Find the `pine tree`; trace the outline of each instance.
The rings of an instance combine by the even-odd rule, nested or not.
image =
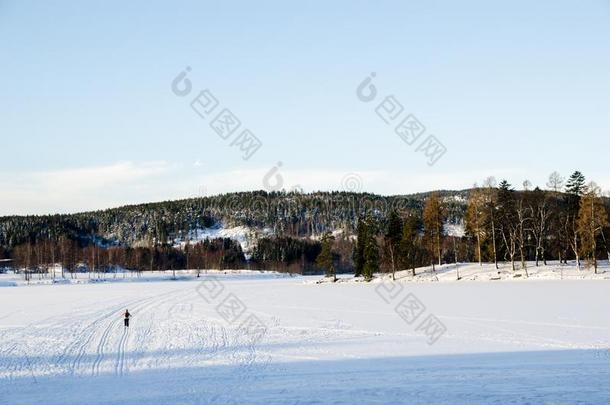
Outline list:
[[[377,243],[375,236],[373,232],[369,232],[365,247],[364,258],[364,262],[363,275],[366,281],[372,280],[374,274],[379,268],[379,251]]]
[[[566,206],[566,211],[563,216],[563,228],[570,247],[575,256],[578,268],[580,268],[580,255],[581,251],[580,244],[580,236],[578,230],[578,220],[580,205],[580,200],[582,195],[586,190],[584,175],[579,171],[575,171],[570,177],[566,185],[566,194],[565,198]]]
[[[514,191],[509,183],[504,179],[500,184],[498,190],[498,219],[499,229],[506,249],[506,253],[510,258],[512,269],[515,272],[515,258],[517,247],[518,232],[516,211],[515,206],[515,202]]]
[[[603,228],[609,226],[608,215],[603,202],[599,195],[599,189],[592,185],[580,200],[580,204],[578,218],[578,234],[580,238],[580,247],[584,256],[593,264],[596,274],[598,269],[597,256],[597,238],[602,234]]]
[[[415,276],[415,272],[419,239],[418,235],[419,231],[419,226],[417,218],[415,215],[410,215],[405,219],[403,227],[400,244],[400,258],[401,256],[400,264],[405,268],[411,268],[413,277]]]
[[[368,224],[366,218],[360,217],[357,224],[357,240],[356,247],[354,252],[355,272],[355,277],[359,277],[363,274],[365,261],[365,249],[366,243],[368,236]]]
[[[387,231],[384,237],[384,245],[387,257],[390,263],[392,274],[392,279],[395,280],[395,274],[396,270],[399,265],[400,249],[400,245],[402,233],[402,220],[395,210],[389,213]]]
[[[321,239],[321,250],[316,260],[317,266],[325,270],[326,277],[332,278],[332,282],[336,282],[336,273],[333,258],[332,249],[332,245],[334,238],[328,231]]]
[[[585,183],[586,185],[586,180],[584,175],[579,171],[575,171],[568,180],[566,184],[566,193],[581,196],[585,192],[586,188]]]

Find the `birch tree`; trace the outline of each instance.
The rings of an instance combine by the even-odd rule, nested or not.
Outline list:
[[[521,264],[521,267],[525,272],[527,278],[529,275],[527,270],[526,255],[525,251],[527,242],[527,236],[529,233],[529,227],[531,219],[530,208],[525,205],[523,195],[517,202],[515,212],[515,217],[516,223],[514,224],[516,228],[515,237],[516,235],[516,241],[518,246]]]
[[[556,171],[554,171],[554,172],[550,174],[547,184],[547,188],[555,192],[556,193],[560,192],[563,188],[565,181],[565,180],[561,175],[561,174]]]
[[[533,236],[535,245],[535,264],[538,268],[540,259],[545,265],[547,264],[545,255],[546,245],[552,212],[549,206],[549,200],[540,189],[537,188],[533,191],[530,205],[530,210],[532,214],[531,232]]]

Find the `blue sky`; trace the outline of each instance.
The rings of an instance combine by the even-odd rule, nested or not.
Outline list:
[[[205,2],[70,2],[0,1],[0,129],[2,158],[0,162],[0,215],[76,211],[230,191],[263,188],[262,178],[278,161],[286,190],[297,184],[307,191],[346,188],[345,176],[358,178],[358,188],[388,195],[442,188],[465,188],[492,175],[519,185],[526,179],[542,187],[554,169],[567,176],[577,168],[608,191],[610,178],[604,164],[610,141],[610,1],[595,1],[487,2],[413,1]],[[264,143],[248,161],[189,107],[192,97],[206,88]],[[375,107],[386,95],[394,95],[408,113],[414,114],[446,147],[447,153],[431,168],[417,147],[407,145],[375,113]],[[172,93],[170,82],[188,65],[194,93],[181,99]],[[356,96],[356,87],[373,71],[379,96],[373,103],[362,103]]]

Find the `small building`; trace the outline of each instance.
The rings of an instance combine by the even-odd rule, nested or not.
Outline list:
[[[11,259],[0,259],[0,273],[4,273],[8,271],[13,269],[13,260]]]

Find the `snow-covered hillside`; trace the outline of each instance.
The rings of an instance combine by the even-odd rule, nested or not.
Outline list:
[[[262,229],[257,229],[244,226],[240,226],[228,227],[221,223],[213,227],[197,229],[190,232],[186,238],[179,238],[174,241],[175,246],[183,247],[188,242],[192,244],[206,240],[212,240],[218,238],[226,238],[231,239],[239,243],[246,257],[249,258],[253,248],[255,247],[257,239],[264,236],[269,236],[273,234],[272,230],[268,228]]]
[[[320,277],[289,277],[271,273],[247,272],[212,272],[198,279],[181,274],[180,281],[164,280],[170,273],[135,282],[91,283],[75,285],[37,285],[0,288],[0,404],[52,404],[113,403],[163,404],[324,403],[344,404],[395,403],[608,403],[610,399],[610,312],[604,308],[610,285],[608,280],[526,280],[522,278],[480,282],[392,282],[316,284]],[[433,344],[422,321],[432,316],[443,324],[445,330]],[[420,316],[395,310],[405,300],[414,298],[423,306]],[[122,326],[122,312],[128,308],[133,317],[129,331]],[[440,279],[452,277],[450,267],[437,272]],[[238,305],[225,312],[227,301]],[[463,266],[464,275],[474,265]]]

